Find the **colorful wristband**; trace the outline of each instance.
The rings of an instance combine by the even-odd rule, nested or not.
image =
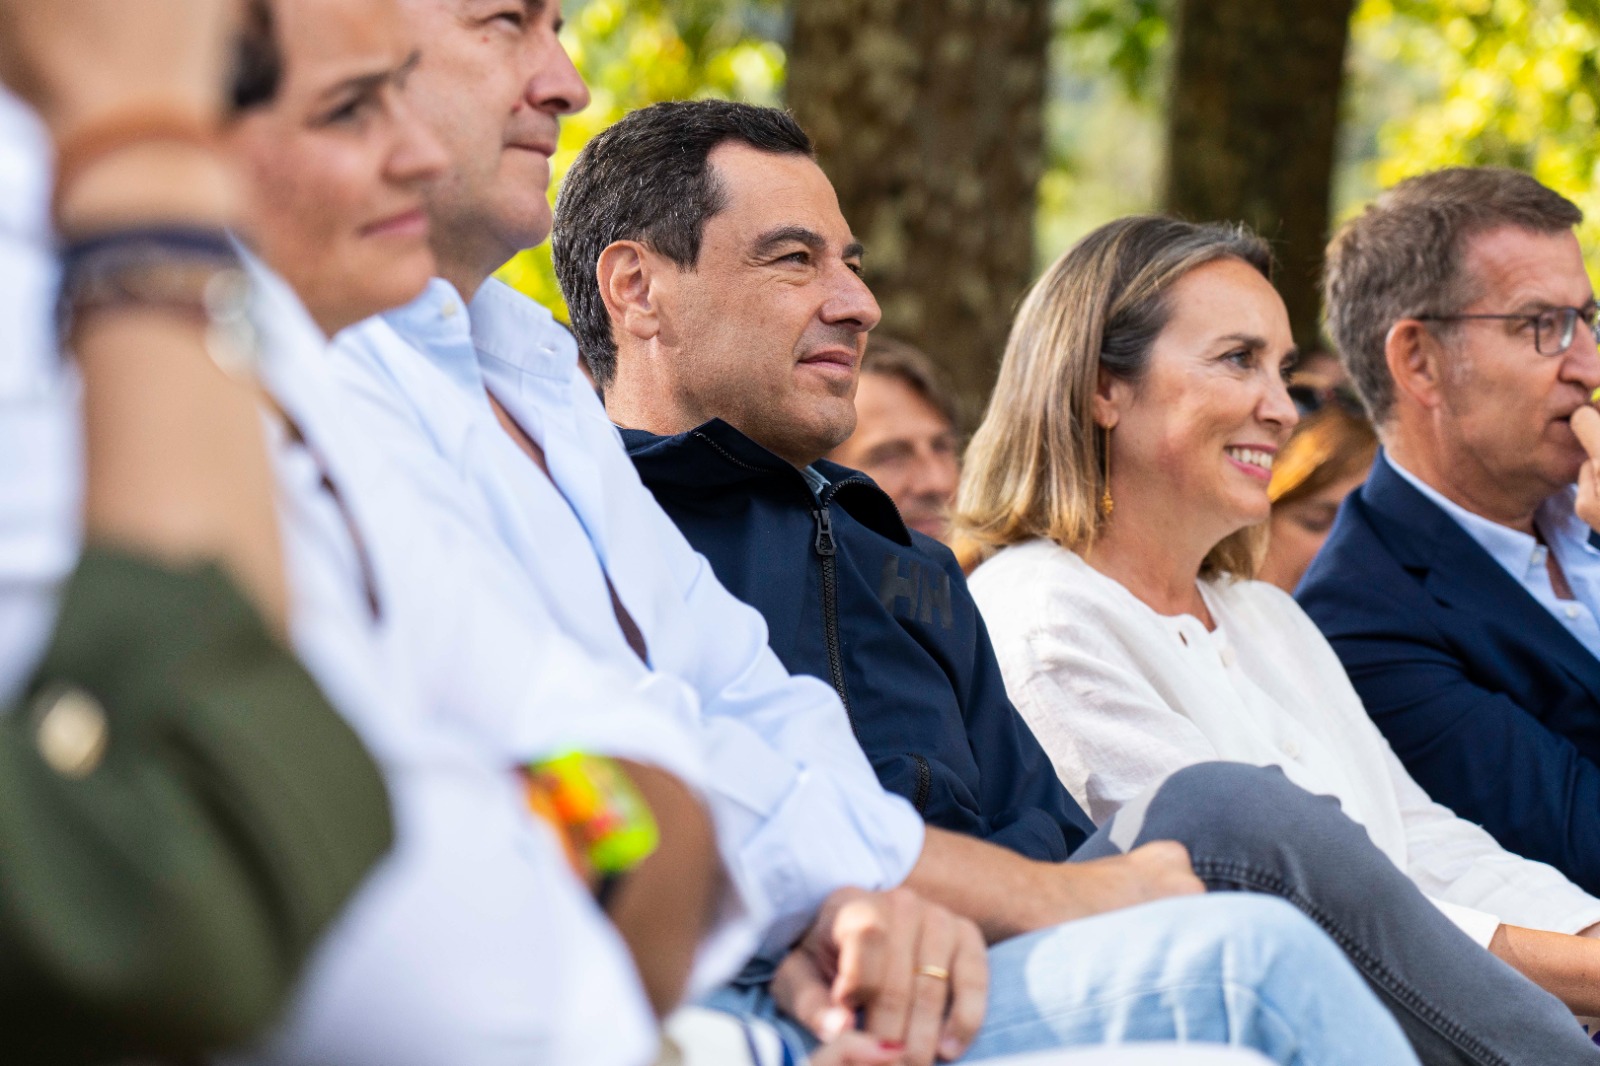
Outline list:
[[[649,806],[623,770],[611,759],[574,752],[525,766],[528,809],[554,826],[569,849],[569,856],[583,873],[612,878],[630,872],[653,853],[659,843],[659,830]]]

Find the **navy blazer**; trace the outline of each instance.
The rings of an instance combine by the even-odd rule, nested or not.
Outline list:
[[[1371,715],[1413,777],[1434,799],[1484,827],[1510,850],[1552,864],[1591,894],[1600,892],[1600,661],[1444,512],[1379,458],[1366,484],[1344,503],[1326,544],[1297,589],[1297,599],[1329,639]]]

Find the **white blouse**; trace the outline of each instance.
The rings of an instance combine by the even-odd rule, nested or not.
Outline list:
[[[1334,796],[1391,859],[1462,928],[1485,946],[1500,923],[1574,934],[1600,921],[1600,904],[1551,867],[1507,852],[1485,831],[1431,800],[1404,768],[1367,714],[1335,654],[1314,624],[1285,592],[1263,582],[1213,579],[1199,586],[1217,627],[1213,632],[1192,615],[1162,616],[1075,554],[1047,540],[1037,540],[1003,550],[976,570],[969,584],[990,631],[1009,693],[1050,757],[1061,779],[1098,824],[1175,770],[1210,759],[1276,766],[1307,791]]]

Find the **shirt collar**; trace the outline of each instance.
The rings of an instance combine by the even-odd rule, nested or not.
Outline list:
[[[1504,569],[1520,583],[1524,582],[1530,572],[1546,565],[1547,549],[1535,537],[1492,521],[1474,513],[1447,498],[1397,462],[1385,450],[1381,457],[1393,471],[1447,514]],[[1549,531],[1560,521],[1560,498],[1564,495],[1559,493],[1545,502],[1536,514],[1535,521],[1540,530]],[[1569,498],[1566,502],[1567,514],[1571,516],[1571,503]]]
[[[382,318],[401,338],[424,355],[456,384],[473,393],[482,390],[483,383],[473,346],[472,325],[467,305],[451,283],[441,278],[432,278],[419,297],[410,304],[385,313]]]
[[[811,487],[813,494],[820,498],[822,494],[828,487],[830,483],[826,477],[813,466],[809,465],[799,469],[801,473]]]
[[[545,306],[492,277],[480,289],[471,303],[471,335],[479,356],[531,375],[565,381],[575,373],[578,353],[573,336],[558,323]]]
[[[249,316],[256,333],[261,377],[271,392],[296,391],[294,387],[304,373],[320,371],[320,356],[328,347],[327,340],[298,296],[286,281],[235,237],[234,243],[251,286]]]

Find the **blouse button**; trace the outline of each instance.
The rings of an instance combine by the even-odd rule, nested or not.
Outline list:
[[[65,688],[46,695],[36,706],[35,741],[39,752],[47,766],[63,777],[76,780],[86,778],[100,766],[108,746],[109,727],[105,710],[93,696],[81,689]]]

